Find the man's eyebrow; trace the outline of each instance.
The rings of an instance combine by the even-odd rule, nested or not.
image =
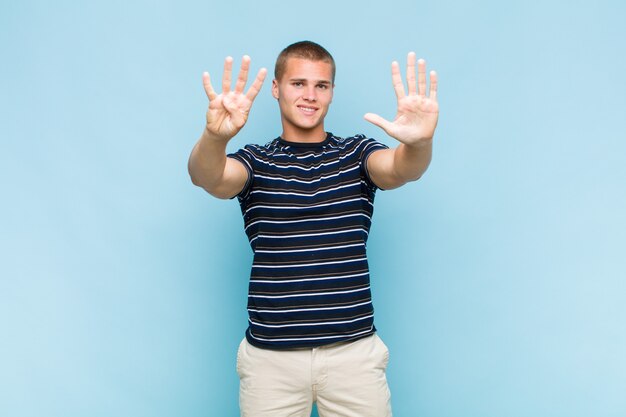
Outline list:
[[[308,79],[304,78],[291,78],[290,81],[293,82],[305,82],[309,81]],[[329,81],[327,80],[318,80],[316,81],[312,81],[315,83],[322,84],[326,84],[330,85],[333,84]]]

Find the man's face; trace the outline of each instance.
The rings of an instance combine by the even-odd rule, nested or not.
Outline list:
[[[323,121],[333,97],[332,68],[330,63],[322,61],[314,61],[297,58],[291,58],[287,60],[285,71],[281,79],[272,81],[272,94],[279,102],[284,135],[290,140],[297,140],[298,136],[303,139],[308,138],[312,134],[325,136]]]

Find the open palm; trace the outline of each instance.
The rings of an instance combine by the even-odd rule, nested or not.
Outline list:
[[[424,60],[420,59],[417,64],[418,73],[417,82],[415,75],[416,57],[414,52],[408,53],[407,74],[408,95],[405,90],[400,72],[399,65],[395,60],[392,64],[392,80],[397,99],[397,113],[392,123],[377,114],[368,113],[364,116],[366,120],[382,128],[390,136],[407,145],[417,145],[425,141],[431,140],[434,134],[438,119],[439,109],[437,98],[437,74],[432,70],[430,74],[430,89],[428,97],[426,93],[426,65]]]
[[[231,90],[232,67],[233,59],[228,56],[225,61],[222,83],[222,93],[216,94],[211,83],[210,76],[206,71],[203,75],[203,82],[206,94],[209,99],[209,106],[206,115],[206,129],[213,136],[221,139],[228,140],[237,134],[246,122],[253,102],[260,90],[267,72],[265,68],[260,69],[253,83],[245,94],[244,89],[247,82],[250,60],[249,56],[244,56],[234,90]]]

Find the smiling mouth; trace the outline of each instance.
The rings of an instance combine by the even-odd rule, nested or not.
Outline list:
[[[317,110],[316,108],[304,106],[298,106],[298,108],[306,114],[314,114]]]

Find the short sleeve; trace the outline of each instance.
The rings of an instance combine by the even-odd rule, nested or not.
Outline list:
[[[360,156],[361,170],[362,175],[366,181],[369,187],[374,190],[379,188],[372,180],[369,174],[367,166],[367,161],[373,152],[380,150],[388,149],[388,146],[371,138],[367,138],[361,134],[360,136],[361,140],[359,144],[359,148],[361,148]]]
[[[248,177],[246,182],[240,193],[232,197],[233,198],[237,197],[241,199],[246,197],[249,193],[254,177],[254,172],[253,163],[254,159],[252,153],[250,152],[249,145],[233,153],[226,154],[228,158],[232,158],[242,163],[246,169],[248,173]]]

